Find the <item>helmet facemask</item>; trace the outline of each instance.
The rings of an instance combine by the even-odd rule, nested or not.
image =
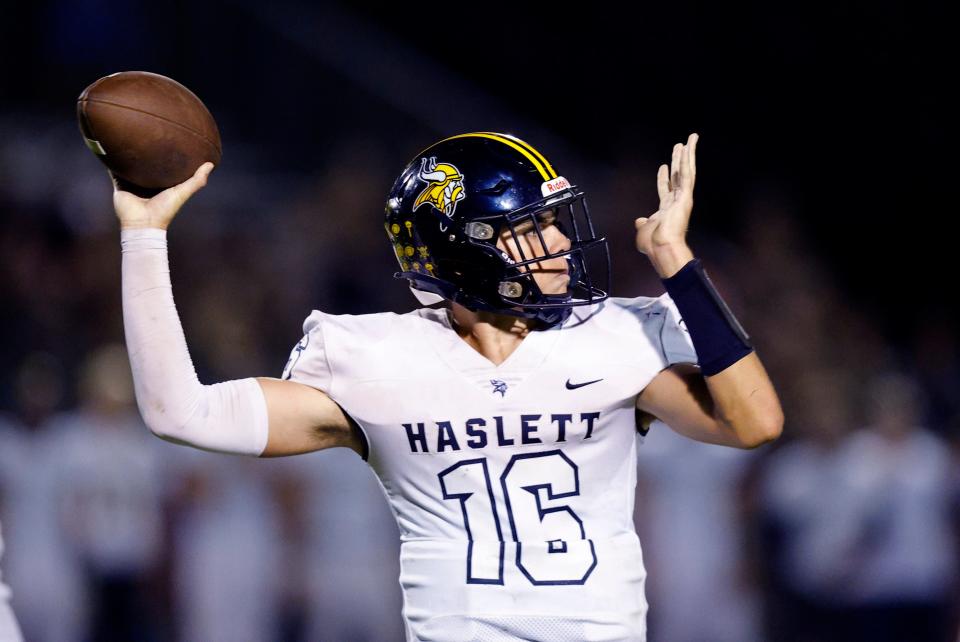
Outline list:
[[[596,235],[583,192],[572,187],[562,193],[549,196],[509,213],[475,218],[465,229],[469,242],[492,245],[503,265],[497,290],[500,306],[487,308],[501,313],[534,318],[553,323],[566,317],[571,307],[595,304],[607,298],[609,289],[610,262],[606,239]],[[535,277],[539,264],[559,258],[566,259],[569,281],[565,293],[544,293]],[[551,223],[570,240],[570,248],[551,252],[542,228]],[[497,246],[497,239],[504,235],[513,241],[519,256],[516,260]],[[532,255],[528,256],[520,239],[526,234]]]

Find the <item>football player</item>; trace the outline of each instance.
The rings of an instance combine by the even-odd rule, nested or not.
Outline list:
[[[405,314],[336,315],[313,310],[280,378],[253,378],[202,385],[194,372],[172,297],[164,231],[186,200],[205,184],[213,165],[204,164],[191,179],[148,200],[117,190],[113,200],[121,224],[124,322],[139,406],[149,428],[163,439],[212,450],[263,456],[292,455],[338,446],[352,449],[371,465],[395,514],[401,534],[401,582],[408,640],[645,640],[644,563],[632,520],[638,427],[643,433],[652,417],[694,440],[750,449],[778,437],[784,420],[777,395],[747,336],[720,297],[685,241],[695,179],[697,134],[674,147],[671,165],[658,168],[659,210],[635,221],[637,249],[648,257],[668,291],[659,297],[609,298],[607,246],[591,220],[584,194],[531,145],[508,134],[477,132],[447,138],[425,149],[408,163],[387,197],[385,227],[405,281],[425,306]]]

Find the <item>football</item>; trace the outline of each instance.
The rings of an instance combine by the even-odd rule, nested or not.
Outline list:
[[[87,146],[109,169],[123,188],[146,197],[186,180],[207,160],[219,165],[222,154],[220,135],[215,120],[201,100],[183,85],[165,76],[143,71],[129,71],[111,74],[96,81],[87,87],[78,98],[77,111],[80,129]]]

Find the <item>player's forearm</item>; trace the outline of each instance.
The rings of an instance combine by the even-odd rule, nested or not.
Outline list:
[[[178,314],[173,299],[166,245],[166,231],[159,229],[126,229],[121,232],[122,250],[122,290],[124,325],[138,405],[145,422],[152,432],[165,439],[206,449],[244,454],[260,454],[266,443],[266,410],[261,389],[255,379],[236,380],[205,386],[200,383],[191,360]]]
[[[727,431],[737,444],[746,447],[754,447],[777,438],[781,432],[784,418],[777,394],[746,333],[708,277],[699,260],[691,259],[675,273],[663,281],[681,316],[684,328],[689,335],[713,402],[713,416],[718,428]]]
[[[742,446],[752,448],[777,439],[782,431],[784,416],[777,394],[766,371],[755,352],[752,352],[715,375],[704,377],[714,403],[714,418],[734,434]]]

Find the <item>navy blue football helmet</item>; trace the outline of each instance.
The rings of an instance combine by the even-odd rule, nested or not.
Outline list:
[[[402,270],[394,275],[407,281],[421,303],[430,304],[445,299],[458,302],[468,308],[539,319],[549,326],[567,317],[572,306],[593,304],[605,299],[609,290],[610,262],[606,239],[597,235],[588,211],[584,193],[557,173],[544,156],[524,141],[502,133],[479,132],[459,135],[439,141],[413,158],[392,186],[386,206],[386,230]],[[527,265],[557,257],[566,257],[570,279],[565,294],[546,294],[541,291]],[[526,257],[521,248],[519,262],[497,247],[497,240],[506,232],[517,240],[519,227],[532,225],[543,251],[538,256]],[[551,253],[539,229],[544,220],[552,221],[570,240],[570,249]],[[598,253],[599,262],[591,261],[605,272],[602,283],[587,269],[586,251]]]

